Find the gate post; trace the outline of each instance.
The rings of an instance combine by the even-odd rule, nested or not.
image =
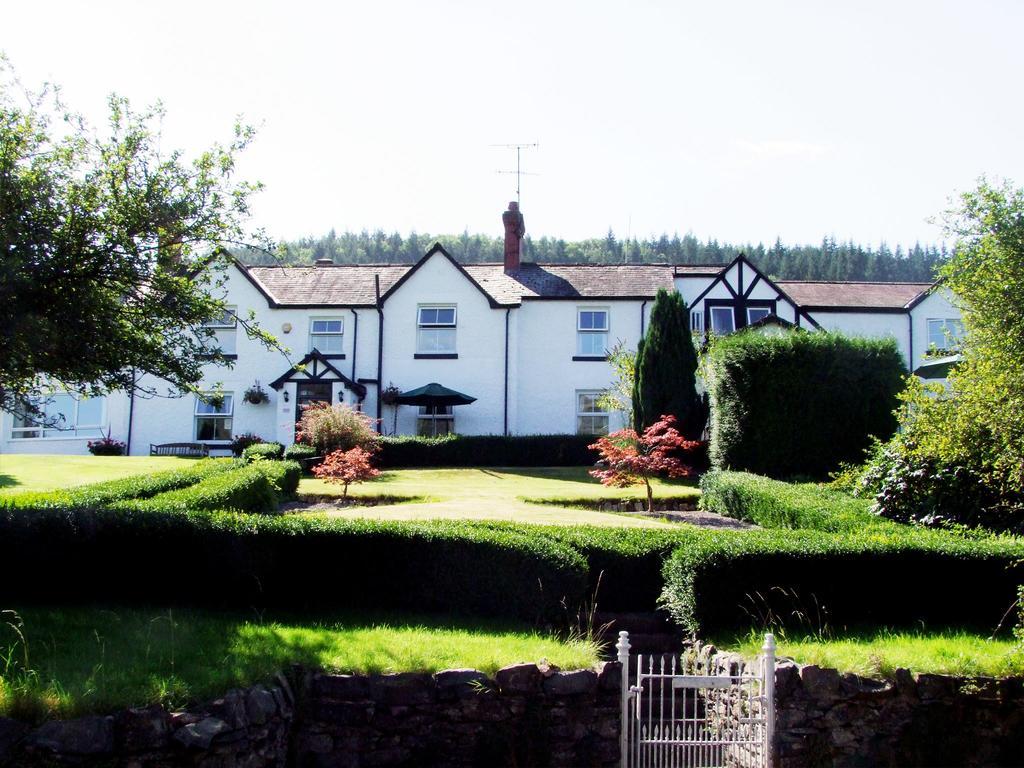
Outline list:
[[[765,698],[765,725],[766,757],[765,764],[768,768],[772,768],[774,761],[775,704],[774,686],[775,678],[775,663],[776,643],[773,634],[767,632],[764,637],[764,643],[762,648],[763,656],[763,694]]]
[[[628,740],[628,708],[629,686],[629,657],[630,645],[627,631],[620,631],[618,641],[616,645],[621,671],[620,716],[620,768],[627,768]]]

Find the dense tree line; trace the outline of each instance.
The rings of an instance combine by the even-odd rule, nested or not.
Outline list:
[[[928,281],[933,279],[935,271],[947,258],[946,250],[918,244],[906,249],[899,245],[892,249],[885,244],[872,248],[827,237],[818,245],[788,246],[778,240],[771,246],[721,243],[714,239],[702,241],[691,234],[644,239],[620,239],[610,230],[604,238],[574,241],[545,237],[536,239],[526,236],[524,243],[524,260],[546,263],[643,263],[710,264],[726,263],[742,252],[767,273],[780,279],[899,281]],[[480,234],[442,235],[385,233],[381,230],[337,233],[332,229],[326,236],[305,238],[280,244],[277,256],[280,262],[288,264],[308,264],[319,258],[329,258],[338,263],[410,263],[417,260],[437,240],[461,262],[501,262],[503,252],[503,239]],[[242,259],[250,263],[272,263],[272,257],[267,254],[241,254]]]

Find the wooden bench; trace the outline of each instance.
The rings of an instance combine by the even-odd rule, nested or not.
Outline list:
[[[209,456],[209,446],[201,443],[168,443],[164,444],[150,444],[150,456],[206,457]]]

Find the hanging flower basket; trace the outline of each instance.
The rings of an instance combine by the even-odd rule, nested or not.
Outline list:
[[[254,385],[246,390],[243,395],[243,400],[248,403],[255,405],[258,405],[269,401],[269,397],[266,391],[262,389],[258,380]]]

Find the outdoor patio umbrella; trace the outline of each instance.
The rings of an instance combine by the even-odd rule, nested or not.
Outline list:
[[[475,402],[476,398],[457,392],[435,382],[432,382],[424,386],[402,393],[395,398],[394,403],[429,407],[431,414],[436,414],[436,409],[440,407],[460,405],[466,405]],[[436,433],[436,420],[433,426]]]

